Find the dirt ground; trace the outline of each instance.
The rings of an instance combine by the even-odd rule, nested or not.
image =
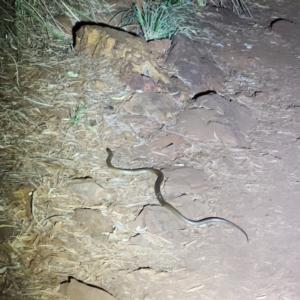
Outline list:
[[[1,143],[0,148],[2,176],[1,235],[1,290],[3,299],[104,299],[141,300],[159,299],[295,300],[300,298],[300,223],[299,219],[300,167],[300,1],[259,0],[248,4],[254,18],[240,18],[228,9],[207,7],[194,13],[195,29],[193,41],[182,35],[175,36],[171,45],[167,40],[153,45],[121,32],[93,31],[95,27],[83,27],[77,32],[75,51],[57,54],[44,52],[31,58],[30,49],[20,57],[18,82],[12,87],[10,79],[15,78],[15,70],[0,74],[6,91],[11,86],[10,94],[1,91]],[[113,165],[123,168],[156,167],[164,173],[165,181],[161,189],[165,199],[187,217],[196,220],[212,216],[225,218],[241,226],[249,235],[249,243],[240,231],[226,224],[214,223],[198,226],[185,224],[158,203],[153,190],[155,176],[148,174],[133,176],[116,173],[106,166],[107,146],[114,152]],[[106,44],[91,40],[95,34],[104,37]]]

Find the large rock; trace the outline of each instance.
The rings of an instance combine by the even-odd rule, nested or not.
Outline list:
[[[255,126],[256,122],[251,115],[250,110],[233,101],[229,101],[216,94],[212,95],[207,95],[200,98],[194,103],[192,109],[181,112],[178,116],[177,128],[187,136],[197,139],[202,142],[205,142],[211,140],[216,140],[232,147],[244,148],[249,146],[249,141],[245,138],[248,132]]]
[[[174,76],[180,79],[190,90],[190,96],[193,96],[199,93],[211,90],[217,91],[223,89],[223,80],[224,74],[216,65],[208,54],[203,54],[200,50],[200,45],[183,35],[180,34],[175,36],[173,40],[170,52],[166,61],[169,66],[173,69]]]
[[[159,68],[152,52],[149,50],[149,46],[145,40],[126,32],[108,27],[86,25],[88,26],[82,26],[76,33],[76,44],[75,49],[81,53],[85,54],[95,60],[104,61],[102,60],[108,59],[113,70],[120,74],[120,78],[124,78],[125,83],[130,86],[133,90],[141,90],[147,92],[154,92],[166,91],[169,83],[169,74],[164,70]]]
[[[291,21],[282,19],[277,19],[270,23],[271,30],[275,33],[280,35],[284,39],[288,41],[296,42],[300,43],[300,37],[299,39],[300,31],[300,25]]]

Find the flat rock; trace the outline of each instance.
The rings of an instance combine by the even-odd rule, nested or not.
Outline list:
[[[108,233],[112,232],[113,228],[111,222],[109,222],[108,218],[103,216],[101,212],[102,211],[97,210],[87,209],[76,209],[75,214],[72,219],[77,222],[78,226],[83,230],[84,230],[86,234],[91,236],[91,237],[101,241],[101,242],[105,242],[108,241]]]
[[[233,101],[229,101],[216,94],[212,95],[208,95],[200,98],[194,104],[193,109],[181,112],[178,117],[177,127],[180,131],[184,132],[186,136],[197,139],[203,142],[210,140],[217,140],[232,147],[237,147],[242,148],[249,147],[249,143],[245,138],[246,132],[252,129],[256,125],[256,120],[252,118],[250,110]]]
[[[167,231],[171,230],[173,231],[180,230],[184,228],[184,223],[180,220],[173,214],[165,208],[160,206],[158,202],[158,206],[145,207],[143,211],[138,216],[135,221],[128,223],[128,227],[134,230],[139,226],[141,229],[146,227],[148,231],[154,234],[158,234]]]
[[[72,279],[71,277],[70,282],[67,282],[61,283],[60,287],[58,292],[66,296],[70,299],[77,300],[90,300],[94,299],[109,300],[115,300],[116,298],[112,296],[107,292],[101,288],[99,287],[92,286],[88,284],[84,283],[73,278]]]
[[[192,194],[201,193],[209,188],[210,186],[204,171],[195,169],[190,167],[173,167],[175,168],[164,169],[163,172],[167,180],[164,188],[167,194],[179,195],[186,194]]]
[[[171,96],[167,94],[149,93],[142,94],[136,93],[130,100],[123,105],[123,108],[130,113],[136,115],[145,115],[149,117],[153,117],[156,120],[161,123],[166,123],[167,119],[171,117],[174,112],[176,112],[176,105]]]
[[[156,156],[162,160],[166,161],[167,160],[175,160],[180,154],[182,150],[183,145],[185,145],[185,143],[184,138],[178,135],[170,133],[165,133],[167,134],[163,134],[152,141],[150,143],[147,147],[152,149],[152,155]]]
[[[92,206],[101,204],[103,199],[105,199],[107,195],[105,189],[96,183],[91,179],[74,179],[68,184],[67,189],[71,192],[79,195],[83,197],[84,197],[85,202],[83,203],[87,206]]]

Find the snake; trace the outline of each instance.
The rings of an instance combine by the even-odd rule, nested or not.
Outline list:
[[[193,220],[186,217],[173,206],[165,200],[161,192],[161,186],[164,180],[164,175],[159,169],[146,167],[133,169],[128,169],[115,167],[112,163],[113,153],[108,147],[106,150],[108,155],[106,161],[107,167],[120,174],[131,175],[149,173],[153,174],[157,176],[154,186],[154,191],[157,199],[161,206],[164,207],[184,222],[191,225],[198,225],[198,226],[209,223],[218,222],[225,223],[234,227],[242,232],[245,236],[248,243],[249,241],[248,236],[244,229],[239,226],[231,221],[223,218],[215,217],[209,217],[198,220]]]

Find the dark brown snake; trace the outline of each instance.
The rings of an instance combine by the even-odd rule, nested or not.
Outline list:
[[[164,200],[163,196],[162,196],[160,188],[163,181],[164,181],[164,177],[163,173],[159,170],[154,168],[146,168],[128,169],[118,168],[112,165],[111,161],[113,157],[113,153],[108,147],[106,150],[108,154],[106,161],[107,166],[111,169],[121,174],[134,175],[136,174],[149,173],[155,174],[157,177],[154,187],[155,194],[159,202],[162,206],[166,208],[174,214],[180,219],[186,223],[192,225],[201,225],[214,222],[220,222],[228,224],[236,228],[242,232],[246,236],[247,242],[249,241],[247,233],[238,225],[226,219],[217,217],[208,217],[197,221],[193,220],[187,218],[183,215],[174,207],[170,204]]]

